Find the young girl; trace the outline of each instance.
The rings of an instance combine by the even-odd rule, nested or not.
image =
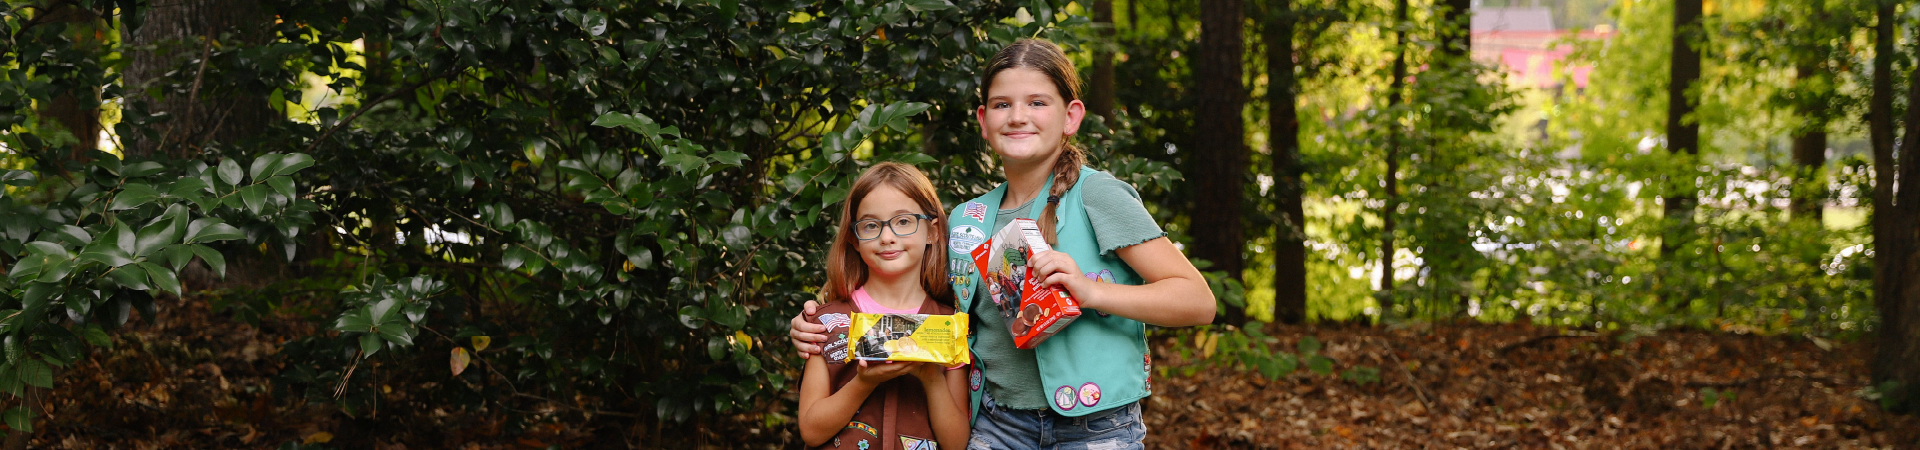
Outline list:
[[[969,383],[974,421],[968,449],[1144,448],[1145,429],[1138,402],[1150,393],[1150,362],[1144,336],[1144,323],[1168,327],[1208,324],[1215,315],[1215,300],[1198,271],[1157,226],[1132,187],[1108,174],[1083,167],[1084,153],[1071,140],[1085,114],[1075,68],[1058,47],[1046,41],[1025,39],[1003,48],[988,64],[981,80],[981,105],[976,112],[982,136],[1000,159],[1007,181],[987,194],[957,206],[948,216],[951,280],[960,310],[972,313],[974,365]],[[1083,316],[1032,350],[1017,349],[1005,321],[996,313],[968,253],[1014,218],[1034,218],[1055,251],[1035,255],[1029,264],[1047,284],[1063,287],[1082,304]],[[794,345],[803,353],[818,353],[824,329],[796,318],[793,324]]]
[[[942,208],[929,180],[914,167],[885,161],[868,169],[856,181],[838,222],[843,226],[830,249],[827,264],[828,283],[822,288],[828,304],[808,314],[807,323],[826,327],[837,339],[826,344],[827,352],[809,358],[800,387],[799,418],[802,439],[811,448],[862,450],[922,450],[962,448],[968,437],[966,372],[929,363],[903,362],[832,364],[827,360],[842,361],[850,349],[847,333],[851,313],[953,314],[953,295],[947,279],[945,231],[936,215]]]

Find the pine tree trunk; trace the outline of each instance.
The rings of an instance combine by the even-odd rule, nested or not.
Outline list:
[[[1381,319],[1391,316],[1394,306],[1394,277],[1393,262],[1395,250],[1394,235],[1396,226],[1395,219],[1398,205],[1397,190],[1402,128],[1400,113],[1389,114],[1388,134],[1384,180],[1384,202],[1380,215],[1383,221],[1380,246],[1380,262],[1381,266],[1379,303]],[[1408,69],[1406,59],[1408,40],[1405,31],[1400,27],[1408,22],[1408,0],[1397,0],[1395,11],[1395,36],[1394,57],[1388,94],[1388,106],[1390,110],[1403,104],[1405,84]]]
[[[1113,54],[1109,49],[1113,46],[1114,29],[1112,0],[1095,0],[1093,4],[1094,21],[1101,39],[1095,42],[1087,103],[1088,114],[1101,116],[1110,122],[1115,103],[1115,78]]]
[[[1909,107],[1905,119],[1905,135],[1901,140],[1898,164],[1893,157],[1893,86],[1891,69],[1897,17],[1892,2],[1882,2],[1878,9],[1879,24],[1876,28],[1876,51],[1869,118],[1876,174],[1874,205],[1875,291],[1876,306],[1882,320],[1871,370],[1875,386],[1895,381],[1895,390],[1881,393],[1900,400],[1900,409],[1907,411],[1920,410],[1920,187],[1913,186],[1910,180],[1920,180],[1920,158],[1913,149],[1920,148],[1920,107]],[[1909,75],[1908,105],[1920,104],[1920,71],[1916,70]],[[1898,191],[1894,189],[1894,180],[1901,181]]]
[[[1698,155],[1699,131],[1698,124],[1686,117],[1694,111],[1694,105],[1687,95],[1687,90],[1697,83],[1701,69],[1700,51],[1692,44],[1704,34],[1701,24],[1702,0],[1676,0],[1674,7],[1670,69],[1670,82],[1668,86],[1667,149],[1673,155]],[[1687,177],[1682,176],[1669,179],[1663,205],[1666,227],[1661,246],[1661,256],[1669,265],[1669,270],[1677,271],[1685,269],[1673,264],[1679,249],[1692,239],[1697,201],[1696,188]],[[1666,301],[1691,302],[1691,294],[1668,292]]]
[[[1211,270],[1224,271],[1230,278],[1239,279],[1244,265],[1242,251],[1244,243],[1243,206],[1243,187],[1248,165],[1248,157],[1243,139],[1245,127],[1240,115],[1246,96],[1242,87],[1243,7],[1241,0],[1202,0],[1201,5],[1201,38],[1194,65],[1197,105],[1192,167],[1188,179],[1194,180],[1195,207],[1191,212],[1192,235],[1195,242],[1193,256],[1213,263]],[[1230,306],[1218,318],[1223,323],[1237,325],[1245,322],[1244,308]]]
[[[219,70],[201,61],[216,48],[259,43],[267,39],[266,26],[271,18],[264,16],[256,2],[241,0],[156,0],[144,11],[145,23],[125,39],[127,48],[153,46],[154,50],[129,52],[130,63],[125,74],[125,84],[130,92],[144,92],[146,88],[157,84],[163,88],[161,98],[151,99],[149,112],[166,112],[172,119],[157,126],[158,139],[149,139],[136,133],[122,137],[129,155],[166,154],[177,157],[197,155],[206,142],[213,141],[230,143],[261,133],[275,114],[263,92],[252,92],[207,80],[207,72]],[[166,79],[164,74],[177,69],[185,79]],[[221,39],[238,39],[223,43]]]
[[[1263,40],[1267,58],[1268,88],[1267,93],[1272,185],[1270,194],[1276,213],[1281,216],[1274,226],[1275,273],[1272,286],[1275,292],[1273,315],[1276,322],[1297,324],[1306,319],[1306,258],[1303,199],[1299,158],[1297,92],[1293,54],[1295,23],[1292,0],[1269,0],[1271,4],[1266,13]]]

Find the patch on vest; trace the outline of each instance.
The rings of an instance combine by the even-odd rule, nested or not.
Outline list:
[[[1085,273],[1085,276],[1090,279],[1100,282],[1113,283],[1115,278],[1111,270],[1107,269],[1103,269],[1098,272],[1091,272]]]
[[[858,429],[876,437],[878,437],[876,428],[870,425],[857,421],[850,421],[846,428]]]
[[[975,247],[986,241],[987,237],[981,229],[971,225],[959,225],[952,228],[949,235],[949,246],[951,251],[956,254],[967,254]]]
[[[899,435],[904,450],[937,450],[938,447],[936,441],[925,439],[912,437],[904,435]]]
[[[1053,395],[1053,399],[1057,408],[1061,410],[1070,410],[1077,406],[1077,394],[1072,386],[1060,386]]]
[[[984,217],[986,212],[986,205],[979,202],[968,202],[963,205],[963,215],[970,217],[977,221],[984,221]]]
[[[1084,384],[1080,387],[1078,395],[1080,404],[1084,406],[1092,407],[1099,403],[1101,396],[1101,388],[1095,383],[1089,382]]]
[[[976,365],[970,369],[970,386],[972,391],[978,391],[981,389],[983,382],[983,374],[978,365]]]

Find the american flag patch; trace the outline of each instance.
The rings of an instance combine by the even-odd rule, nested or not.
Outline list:
[[[963,214],[977,221],[984,221],[984,218],[987,206],[979,202],[969,202],[964,205]]]

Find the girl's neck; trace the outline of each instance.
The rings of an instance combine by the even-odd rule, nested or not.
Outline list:
[[[1051,173],[1051,169],[1055,161],[1052,157],[1047,160],[1026,165],[1007,165],[1004,170],[1007,177],[1008,191],[1001,207],[1003,209],[1017,207],[1034,199],[1040,195],[1039,190],[1043,188]]]
[[[868,281],[862,287],[875,302],[881,306],[895,310],[918,309],[928,297],[924,288],[919,282],[919,275],[917,271],[912,274],[888,278],[870,276]]]

